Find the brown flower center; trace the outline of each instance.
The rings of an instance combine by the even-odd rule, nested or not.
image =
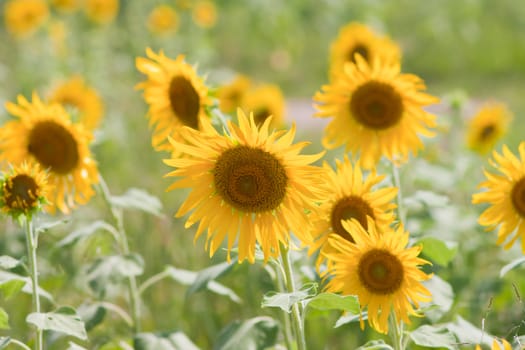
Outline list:
[[[31,210],[34,207],[38,197],[38,186],[35,180],[31,176],[24,174],[19,174],[7,180],[4,184],[5,206],[11,209],[21,209],[25,211]]]
[[[70,173],[78,164],[79,160],[79,154],[77,142],[69,131],[61,125],[51,121],[43,121],[36,124],[31,131],[29,135],[29,140],[27,148],[28,152],[34,156],[43,168],[48,168],[54,172],[62,175]]]
[[[259,126],[262,125],[265,121],[271,114],[270,110],[266,108],[259,108],[254,111],[254,120],[255,124]]]
[[[200,107],[200,98],[191,81],[182,76],[176,76],[171,79],[169,90],[169,98],[171,107],[177,118],[185,125],[195,129],[199,129],[199,124],[198,119]]]
[[[515,183],[511,191],[511,200],[514,208],[518,213],[520,216],[525,217],[525,177],[524,177]]]
[[[395,293],[401,286],[404,276],[404,271],[403,266],[398,257],[385,250],[378,249],[374,249],[367,252],[363,255],[358,263],[358,275],[361,283],[370,293],[374,294],[387,295]]]
[[[348,220],[353,218],[357,220],[366,231],[368,227],[367,220],[367,216],[374,218],[373,210],[365,200],[358,196],[353,195],[351,196],[345,197],[336,202],[333,207],[331,213],[331,225],[334,232],[351,242],[354,242],[354,240],[349,232],[345,230],[341,223],[341,220]]]
[[[491,124],[492,125],[487,125],[483,127],[479,135],[481,141],[485,141],[491,137],[494,133],[496,130],[495,126]]]
[[[240,211],[256,213],[275,210],[282,202],[286,194],[288,179],[284,168],[280,161],[271,154],[260,149],[247,146],[238,146],[224,151],[217,160],[214,171],[214,181],[217,192],[224,201]]]
[[[355,64],[356,62],[355,55],[357,54],[361,55],[364,60],[367,61],[369,60],[369,52],[368,47],[362,44],[357,44],[352,48],[348,54],[347,59],[349,61]]]
[[[370,129],[381,130],[387,129],[397,124],[401,119],[403,112],[403,103],[400,95],[391,85],[376,81],[370,81],[360,86],[359,86],[353,94],[350,101],[350,110],[354,118],[361,124]]]

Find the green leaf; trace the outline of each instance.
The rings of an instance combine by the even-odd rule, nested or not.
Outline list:
[[[336,322],[334,328],[337,328],[343,325],[350,323],[356,322],[360,322],[361,318],[363,320],[367,320],[368,316],[366,311],[361,313],[361,316],[359,313],[355,314],[345,314],[340,317]]]
[[[79,344],[75,344],[75,343],[70,341],[68,344],[69,345],[67,349],[68,350],[87,350],[87,349],[83,347],[78,345]]]
[[[359,303],[357,297],[352,295],[346,296],[330,293],[321,293],[310,299],[307,301],[306,306],[316,309],[321,310],[340,310],[349,312],[354,314],[358,314],[360,309]]]
[[[434,275],[431,279],[423,282],[424,286],[432,293],[432,300],[429,302],[422,302],[420,305],[425,314],[425,316],[433,322],[437,322],[445,314],[450,310],[454,302],[454,293],[450,284],[442,279],[438,275]]]
[[[11,342],[11,337],[0,337],[0,350],[5,348],[8,344],[9,346],[10,340]]]
[[[453,242],[445,242],[439,239],[432,237],[424,237],[416,242],[414,245],[421,244],[423,248],[421,252],[433,262],[442,266],[447,266],[449,263],[455,256],[457,252],[457,243]]]
[[[66,246],[73,244],[82,239],[88,238],[89,237],[101,230],[111,233],[113,237],[117,237],[118,235],[117,231],[113,226],[106,222],[101,220],[98,220],[90,224],[77,229],[72,232],[65,237],[56,244],[57,247],[61,247]]]
[[[20,261],[19,260],[9,256],[5,255],[1,256],[0,257],[0,268],[7,270],[11,269],[19,265],[20,263]]]
[[[82,340],[86,340],[87,336],[84,324],[76,313],[75,309],[68,307],[62,307],[52,312],[46,313],[32,313],[27,316],[26,321],[39,329],[46,330],[51,330],[73,336]]]
[[[410,211],[417,212],[424,208],[443,207],[447,205],[449,201],[448,196],[440,195],[432,191],[418,190],[412,196],[404,198],[404,203]]]
[[[387,344],[382,340],[371,340],[373,341],[369,341],[360,347],[355,350],[394,350],[391,346]]]
[[[10,329],[9,322],[9,317],[7,313],[4,309],[0,307],[0,329]]]
[[[134,341],[134,349],[137,350],[200,350],[183,332],[178,331],[173,333],[140,333],[135,336]]]
[[[162,216],[162,203],[157,197],[153,196],[145,191],[141,189],[134,188],[130,188],[121,196],[111,196],[110,200],[113,205],[126,209],[136,209],[158,216]]]
[[[492,345],[493,337],[488,335],[487,333],[476,327],[470,323],[459,316],[456,316],[455,322],[450,322],[443,325],[445,327],[457,337],[459,343],[481,344],[481,343],[485,344],[490,347]]]
[[[317,291],[317,284],[313,283],[305,286],[299,290],[295,292],[291,293],[283,293],[271,292],[264,294],[262,303],[260,307],[277,307],[288,313],[290,313],[293,305],[296,303],[316,295]]]
[[[520,265],[524,263],[525,263],[525,255],[514,260],[503,267],[500,271],[500,278],[502,277],[511,270]]]
[[[445,348],[453,350],[456,349],[457,340],[453,334],[445,327],[437,327],[428,325],[424,325],[420,327],[409,333],[411,338],[415,344],[422,346],[434,348]]]
[[[71,220],[69,219],[64,219],[60,220],[47,222],[45,222],[36,227],[35,231],[37,235],[41,233],[45,233],[51,229],[59,225],[65,224],[69,222]]]
[[[3,282],[0,282],[0,290],[2,293],[5,299],[7,300],[15,296],[22,290],[26,283],[24,280],[18,279],[10,279],[12,280],[7,280]]]
[[[83,321],[85,325],[86,331],[88,332],[103,321],[107,313],[107,309],[99,304],[93,304],[89,305],[87,304],[83,304],[78,307],[77,311],[79,315]]]
[[[213,280],[229,272],[233,267],[235,265],[227,262],[212,266],[198,272],[194,282],[191,285],[185,294],[188,296],[197,292],[207,287],[208,283]]]
[[[262,350],[275,345],[277,339],[278,329],[278,323],[273,319],[269,317],[258,317],[243,321],[236,321],[232,323],[220,332],[218,339],[212,350],[237,350],[241,349]]]
[[[113,284],[120,283],[128,277],[142,275],[144,268],[144,263],[142,257],[137,254],[130,254],[125,256],[117,255],[102,257],[94,261],[92,265],[88,268],[86,279],[95,292],[104,292],[108,283]]]
[[[32,283],[30,277],[25,277],[6,271],[0,270],[0,289],[4,295],[13,296],[21,290],[25,293],[32,294]],[[46,291],[39,286],[37,290],[40,296],[45,298],[53,302],[53,297]]]

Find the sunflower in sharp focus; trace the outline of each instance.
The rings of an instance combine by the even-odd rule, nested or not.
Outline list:
[[[416,246],[407,248],[409,235],[400,224],[397,230],[388,229],[381,232],[377,229],[372,219],[368,218],[368,233],[356,219],[345,220],[342,225],[353,236],[355,244],[339,235],[332,235],[327,239],[331,249],[323,252],[328,262],[328,269],[323,277],[329,280],[325,288],[327,291],[357,296],[361,306],[361,311],[368,307],[368,321],[371,327],[382,333],[388,333],[388,320],[390,313],[394,313],[398,322],[410,323],[409,315],[418,315],[414,307],[419,309],[419,302],[427,302],[431,300],[431,293],[420,283],[432,277],[417,268],[421,265],[429,264],[429,262],[418,257],[422,247]],[[365,328],[362,320],[361,327]]]
[[[323,164],[326,171],[325,182],[330,191],[326,200],[312,216],[312,243],[308,245],[310,254],[320,249],[330,249],[326,244],[329,234],[336,234],[354,243],[351,233],[343,228],[341,221],[355,218],[366,230],[368,226],[368,218],[372,219],[374,223],[381,231],[388,228],[394,220],[394,215],[393,211],[397,206],[392,202],[397,193],[397,188],[389,187],[373,190],[374,186],[380,183],[384,178],[373,171],[365,178],[359,164],[353,165],[346,156],[343,161],[336,160],[336,172],[327,163]],[[317,263],[318,268],[324,259],[324,255],[320,254]]]
[[[36,31],[45,21],[49,16],[49,10],[48,6],[44,0],[9,0],[4,7],[4,18],[7,31],[19,38],[28,36]]]
[[[100,97],[95,89],[85,83],[82,77],[79,76],[75,76],[57,86],[51,93],[48,99],[51,102],[55,102],[60,104],[67,108],[72,108],[79,113],[79,121],[89,130],[95,130],[100,124],[104,110],[101,98]]]
[[[119,0],[84,0],[84,10],[87,17],[93,22],[100,24],[104,24],[109,23],[113,21],[117,15],[119,11]]]
[[[316,93],[313,100],[318,103],[316,116],[324,118],[333,117],[332,121],[326,127],[323,143],[326,148],[331,149],[345,144],[347,151],[351,151],[356,156],[360,152],[361,165],[366,169],[373,167],[383,155],[393,162],[406,162],[410,153],[417,154],[417,151],[424,147],[419,135],[430,137],[435,135],[429,128],[436,127],[435,116],[425,111],[422,107],[438,102],[437,98],[422,92],[425,88],[423,81],[413,74],[400,74],[400,67],[398,63],[387,64],[376,60],[370,65],[357,55],[357,64],[346,66],[345,74],[341,78],[329,85],[323,86],[322,91]]]
[[[498,229],[498,233],[497,244],[504,244],[504,248],[509,249],[521,236],[521,243],[522,251],[525,255],[525,142],[521,142],[519,146],[519,159],[504,144],[502,155],[494,151],[493,154],[494,160],[490,159],[490,164],[501,174],[496,174],[485,171],[485,175],[487,180],[479,184],[479,188],[486,188],[485,192],[473,194],[472,199],[473,204],[487,203],[491,205],[480,215],[478,220],[479,224],[486,227],[487,232]]]
[[[26,161],[35,162],[48,171],[48,182],[52,190],[47,197],[51,203],[47,210],[53,213],[56,208],[67,214],[76,204],[84,204],[94,195],[93,184],[98,182],[98,171],[95,162],[92,158],[88,145],[92,138],[92,134],[79,124],[72,124],[64,108],[58,104],[44,104],[37,95],[33,94],[31,103],[22,96],[18,96],[18,104],[6,102],[6,110],[20,119],[7,122],[0,129],[0,159],[16,165]]]
[[[194,6],[192,12],[192,18],[195,24],[196,24],[200,27],[205,28],[209,28],[213,27],[216,23],[217,19],[217,10],[216,6],[213,2],[209,1],[198,1]]]
[[[217,92],[217,96],[219,101],[219,106],[220,110],[224,113],[233,113],[241,106],[241,102],[248,90],[251,86],[251,81],[246,75],[238,74],[231,83],[224,85],[219,88]]]
[[[278,128],[284,125],[284,121],[285,103],[284,96],[281,89],[277,85],[271,84],[263,84],[250,90],[248,90],[245,94],[241,102],[241,108],[245,111],[253,111],[255,123],[258,125],[262,125],[269,116],[273,116],[270,128]]]
[[[167,5],[159,5],[153,9],[150,13],[148,17],[147,24],[148,28],[152,33],[160,35],[164,35],[174,33],[178,28],[179,22],[179,18],[177,12],[171,7]]]
[[[208,90],[202,78],[198,76],[194,68],[184,61],[184,55],[180,55],[174,60],[166,57],[162,51],[157,55],[149,48],[146,52],[149,59],[140,57],[136,61],[137,69],[148,76],[148,80],[138,84],[136,87],[144,90],[144,98],[149,107],[150,125],[156,125],[152,139],[152,145],[157,150],[172,150],[168,140],[168,136],[179,140],[178,134],[183,125],[198,130],[202,128],[203,119],[208,118],[206,108],[212,105],[208,94]]]
[[[46,202],[46,196],[49,190],[47,180],[47,175],[36,163],[31,165],[25,162],[20,165],[11,167],[10,172],[4,173],[0,181],[0,206],[3,212],[16,219],[21,215],[30,216],[39,211]]]
[[[499,341],[496,339],[494,339],[493,342],[491,349],[492,350],[512,350],[512,347],[508,341],[504,339],[500,339],[500,341]],[[482,350],[481,346],[477,344],[475,350]]]
[[[370,63],[377,59],[389,63],[400,63],[401,53],[398,45],[387,37],[383,37],[376,34],[368,27],[362,24],[353,22],[340,29],[338,37],[332,42],[330,50],[330,66],[329,70],[331,79],[337,79],[344,71],[344,66],[349,62],[356,63],[356,54],[359,54],[362,58]]]
[[[486,154],[491,151],[499,140],[504,136],[507,131],[509,124],[512,119],[512,115],[503,103],[490,102],[483,105],[472,119],[468,122],[467,131],[467,146],[471,149],[481,154]]]
[[[177,169],[165,176],[182,177],[167,189],[192,188],[191,192],[176,214],[177,218],[193,211],[186,222],[186,228],[199,222],[195,240],[207,229],[206,247],[212,256],[226,238],[229,261],[232,247],[237,239],[239,263],[246,259],[253,264],[255,257],[255,245],[259,244],[266,258],[279,256],[280,244],[288,247],[290,230],[300,239],[304,240],[309,224],[306,212],[314,210],[325,195],[323,183],[323,169],[309,164],[321,158],[323,154],[309,155],[298,154],[308,142],[292,144],[296,129],[269,132],[270,118],[258,128],[252,114],[247,118],[240,109],[238,115],[239,126],[228,121],[229,136],[218,134],[209,124],[202,134],[188,127],[182,129],[180,134],[186,144],[172,140],[173,146],[190,156],[181,158],[168,159],[164,163]]]

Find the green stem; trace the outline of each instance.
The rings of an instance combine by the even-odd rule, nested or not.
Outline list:
[[[397,199],[398,213],[400,221],[405,225],[406,225],[406,213],[404,209],[403,200],[402,190],[400,177],[399,170],[398,166],[393,162],[392,163],[392,171],[394,179],[394,186],[398,188],[397,195]]]
[[[170,277],[170,273],[166,270],[163,271],[152,276],[142,283],[139,287],[138,291],[141,296],[149,287],[166,278]]]
[[[13,344],[18,346],[26,350],[30,350],[32,349],[25,344],[20,341],[11,338],[8,343],[9,344]]]
[[[25,218],[25,228],[26,238],[27,252],[29,260],[29,272],[31,280],[32,290],[32,306],[33,312],[37,313],[41,312],[40,302],[38,290],[38,277],[37,256],[36,254],[37,244],[33,230],[32,219],[30,216]],[[42,350],[43,340],[43,334],[42,330],[38,326],[36,330],[35,349],[38,350]]]
[[[395,312],[392,311],[389,317],[390,328],[390,332],[393,344],[394,350],[404,350],[405,348],[405,343],[403,340],[403,325],[402,320],[399,324],[397,321]]]
[[[301,310],[299,303],[295,303],[292,307],[292,311],[291,315],[292,319],[292,324],[295,334],[297,345],[297,350],[306,350],[306,344],[304,332],[304,327],[302,323]],[[292,267],[289,256],[289,248],[281,244],[281,256],[283,267],[285,274],[286,287],[289,293],[295,293],[295,285],[293,275]]]
[[[289,316],[284,310],[283,312],[284,332],[284,336],[287,349],[293,349],[293,342],[292,327]],[[273,263],[275,269],[276,275],[277,284],[279,292],[286,292],[285,281],[284,279],[285,273],[281,265],[277,260],[271,259],[269,263]]]

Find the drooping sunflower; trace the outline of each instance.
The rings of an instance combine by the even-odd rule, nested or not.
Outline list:
[[[479,184],[479,188],[487,188],[484,192],[473,194],[472,199],[473,204],[487,203],[491,205],[479,216],[478,222],[480,225],[485,226],[487,231],[498,229],[498,233],[497,244],[504,245],[504,249],[509,249],[521,236],[521,243],[522,251],[525,255],[525,142],[521,142],[519,146],[519,159],[504,144],[502,154],[493,151],[494,160],[490,159],[490,164],[501,174],[496,174],[485,171],[484,173],[487,179]]]
[[[398,322],[410,323],[409,315],[418,315],[416,310],[419,306],[419,302],[426,302],[431,300],[431,294],[420,282],[432,278],[417,267],[430,263],[418,257],[422,246],[407,247],[409,235],[400,224],[396,230],[388,229],[380,231],[376,227],[373,220],[369,216],[367,232],[356,219],[346,220],[341,225],[353,236],[355,243],[351,242],[339,235],[333,234],[327,240],[332,249],[322,251],[328,262],[328,268],[323,278],[330,278],[325,288],[327,291],[357,296],[362,310],[368,308],[368,321],[371,327],[382,333],[388,333],[388,317],[392,311]],[[364,328],[364,324],[361,320],[361,327]]]
[[[352,22],[341,28],[337,37],[332,43],[330,49],[330,65],[329,70],[331,79],[337,79],[344,71],[344,65],[349,62],[356,63],[355,55],[358,54],[365,60],[370,63],[377,59],[387,63],[399,63],[401,58],[401,51],[398,45],[386,36],[381,36],[377,34],[369,27],[360,23]]]
[[[397,193],[397,187],[386,187],[374,190],[373,188],[383,180],[384,176],[376,174],[375,170],[369,173],[366,179],[358,163],[354,167],[346,155],[343,161],[336,160],[336,172],[327,163],[323,163],[326,171],[325,182],[330,191],[325,202],[312,215],[312,243],[308,245],[310,254],[320,249],[325,250],[331,248],[326,243],[330,234],[336,234],[354,243],[352,235],[343,228],[341,221],[355,218],[366,230],[368,226],[367,218],[371,218],[380,231],[387,229],[392,223],[394,219],[393,210],[397,207],[393,201]],[[317,263],[318,268],[324,259],[324,255],[320,254]]]
[[[100,124],[104,110],[103,104],[100,96],[94,88],[86,84],[83,78],[79,76],[73,76],[68,80],[56,86],[50,94],[48,100],[51,102],[55,102],[60,104],[67,108],[69,107],[75,109],[79,114],[79,121],[89,130],[95,130]]]
[[[227,113],[234,113],[240,106],[245,94],[251,86],[251,80],[246,75],[238,74],[231,83],[224,85],[219,88],[217,92],[217,96],[219,101],[219,107],[222,112]]]
[[[36,31],[46,20],[49,16],[49,9],[45,0],[11,0],[6,2],[4,8],[4,18],[7,31],[19,38],[28,36]]]
[[[323,118],[334,117],[326,127],[323,143],[326,148],[331,149],[345,144],[347,151],[351,151],[355,158],[359,152],[361,164],[365,169],[372,168],[383,155],[394,162],[405,162],[411,152],[415,155],[423,146],[420,135],[430,137],[435,135],[429,128],[436,127],[435,116],[425,111],[422,107],[438,102],[437,98],[422,92],[425,88],[423,81],[417,76],[410,74],[401,74],[399,63],[388,64],[377,60],[370,65],[357,55],[356,65],[347,65],[344,76],[331,84],[323,86],[322,91],[317,92],[314,97],[318,111],[315,116]]]
[[[152,145],[157,150],[166,150],[171,151],[171,147],[168,141],[168,136],[177,140],[179,131],[185,125],[197,130],[202,129],[202,119],[207,118],[206,108],[211,105],[211,100],[208,96],[208,89],[202,78],[198,76],[194,68],[184,61],[184,55],[180,55],[174,60],[166,57],[162,51],[157,55],[149,48],[145,51],[149,59],[140,57],[136,60],[137,69],[148,76],[148,80],[137,84],[137,88],[144,90],[144,98],[149,107],[150,125],[156,125],[152,139]]]
[[[119,0],[84,0],[84,9],[85,13],[89,20],[98,24],[106,24],[112,22],[116,17],[119,11]]]
[[[262,125],[269,116],[273,116],[270,128],[277,128],[283,126],[284,122],[285,104],[284,96],[282,90],[276,84],[262,84],[258,86],[248,90],[245,94],[241,102],[241,108],[245,111],[253,111],[255,123],[258,125]]]
[[[163,35],[170,34],[176,31],[179,25],[179,18],[177,13],[171,6],[165,5],[159,5],[154,8],[150,13],[148,17],[147,24],[149,30],[153,33],[159,35]]]
[[[192,18],[195,24],[196,24],[200,27],[205,28],[211,28],[216,24],[218,15],[217,14],[217,9],[215,4],[212,1],[202,0],[196,3],[193,8],[192,13]]]
[[[18,166],[12,166],[10,171],[4,173],[0,179],[0,206],[3,212],[16,219],[21,215],[30,216],[41,210],[42,206],[46,204],[46,197],[49,190],[47,180],[47,175],[36,163],[30,164],[25,162]]]
[[[266,258],[278,256],[281,244],[288,246],[290,230],[300,239],[305,239],[309,223],[307,212],[315,209],[325,194],[322,184],[323,170],[310,164],[320,158],[323,154],[309,155],[298,154],[308,142],[292,144],[296,128],[269,132],[270,117],[260,127],[256,125],[252,114],[248,117],[239,109],[238,114],[238,125],[228,122],[228,135],[220,135],[209,124],[201,134],[192,128],[184,127],[180,134],[185,143],[172,140],[173,146],[189,156],[164,160],[166,164],[177,169],[165,175],[181,177],[167,189],[192,188],[191,192],[176,214],[177,218],[193,211],[186,222],[186,228],[199,222],[195,240],[207,229],[206,247],[212,256],[226,238],[229,261],[233,245],[237,239],[239,263],[246,259],[253,264],[255,257],[255,245],[259,244]]]
[[[471,149],[481,154],[486,154],[492,150],[496,144],[505,134],[512,119],[512,115],[504,104],[495,102],[490,102],[481,106],[476,115],[469,120],[467,127],[467,146]]]
[[[58,104],[45,104],[37,95],[33,94],[31,103],[22,96],[18,96],[18,103],[6,102],[6,110],[20,119],[9,121],[0,128],[0,159],[16,165],[25,161],[38,163],[41,168],[48,170],[48,182],[52,190],[47,197],[51,204],[47,209],[52,214],[56,208],[67,214],[76,204],[84,204],[95,194],[92,185],[98,182],[98,173],[97,166],[91,155],[88,145],[92,138],[92,134],[79,124],[73,124],[64,108]]]

